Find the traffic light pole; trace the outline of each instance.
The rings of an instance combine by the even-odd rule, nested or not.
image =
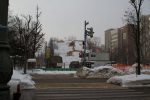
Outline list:
[[[86,45],[87,39],[87,35],[91,37],[92,38],[94,33],[93,30],[92,26],[91,28],[86,28],[86,26],[90,23],[85,21],[84,26],[84,47],[83,45],[84,49],[84,55],[83,62],[83,66],[86,66]]]
[[[7,86],[7,84],[10,80],[12,75],[12,70],[13,72],[9,53],[10,48],[8,42],[8,30],[7,26],[8,14],[8,8],[9,0],[0,0],[0,100],[10,100],[10,97],[9,86]]]
[[[84,26],[84,54],[83,65],[86,66],[86,44],[87,36],[87,32],[86,27],[89,23],[85,21]]]

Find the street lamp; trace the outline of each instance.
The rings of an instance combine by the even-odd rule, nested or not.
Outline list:
[[[135,36],[136,34],[135,38],[136,37],[135,39],[136,43],[135,41],[136,46],[137,60],[136,58],[138,65],[136,69],[136,74],[140,75],[141,73],[141,65],[140,67],[141,59],[141,49],[140,51],[141,47],[140,39],[141,35],[140,37],[141,34],[140,29],[140,21],[141,7],[144,0],[130,0],[130,2],[134,9],[135,9],[137,21],[136,22],[136,31]]]
[[[84,26],[84,42],[83,40],[84,48],[84,52],[83,65],[86,66],[86,46],[87,36],[90,36],[92,38],[94,33],[93,30],[92,26],[91,28],[86,28],[86,26],[90,23],[85,21]]]
[[[7,84],[10,80],[12,75],[12,70],[13,72],[10,58],[10,56],[9,52],[10,48],[8,42],[8,31],[7,33],[8,29],[7,27],[8,11],[8,6],[9,0],[0,0],[0,100],[10,100],[10,97],[9,86],[7,86]]]

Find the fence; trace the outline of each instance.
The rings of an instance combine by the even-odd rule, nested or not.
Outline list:
[[[48,71],[76,71],[78,69],[72,68],[43,68],[43,70]]]
[[[133,65],[121,64],[112,64],[113,67],[124,71],[127,69],[128,69]],[[150,70],[150,65],[142,65],[142,69],[146,70]]]

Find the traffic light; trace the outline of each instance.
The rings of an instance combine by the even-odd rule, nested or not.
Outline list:
[[[85,41],[82,41],[82,45],[85,45]]]
[[[79,54],[79,57],[82,58],[83,58],[83,55],[84,57],[82,50]]]
[[[86,67],[91,68],[91,64],[92,65],[90,62],[86,62]]]
[[[83,50],[85,47],[85,41],[82,41]]]
[[[91,28],[87,28],[87,35],[91,37],[92,38],[94,33],[93,30],[92,26]]]

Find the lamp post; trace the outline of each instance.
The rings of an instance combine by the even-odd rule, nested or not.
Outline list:
[[[8,8],[9,0],[0,0],[0,100],[10,100],[10,97],[9,86],[7,86],[7,84],[11,78],[12,72],[13,71],[12,68],[10,57],[9,50],[10,48],[8,42],[7,22],[8,16]]]
[[[141,35],[140,28],[140,21],[141,7],[144,0],[130,0],[131,5],[132,5],[135,10],[136,14],[136,20],[137,18],[136,23],[136,30],[135,39],[136,43],[135,41],[136,45],[137,59],[138,66],[137,66],[136,70],[136,74],[139,75],[141,74],[141,65],[140,67],[141,59],[141,52],[140,54],[141,50],[140,51],[141,47],[141,44],[140,39]]]
[[[92,26],[91,28],[86,28],[86,26],[90,23],[85,21],[84,26],[84,42],[83,40],[84,44],[83,42],[84,46],[84,52],[83,65],[86,66],[86,45],[87,39],[87,35],[91,37],[92,38],[94,33],[93,30]]]

